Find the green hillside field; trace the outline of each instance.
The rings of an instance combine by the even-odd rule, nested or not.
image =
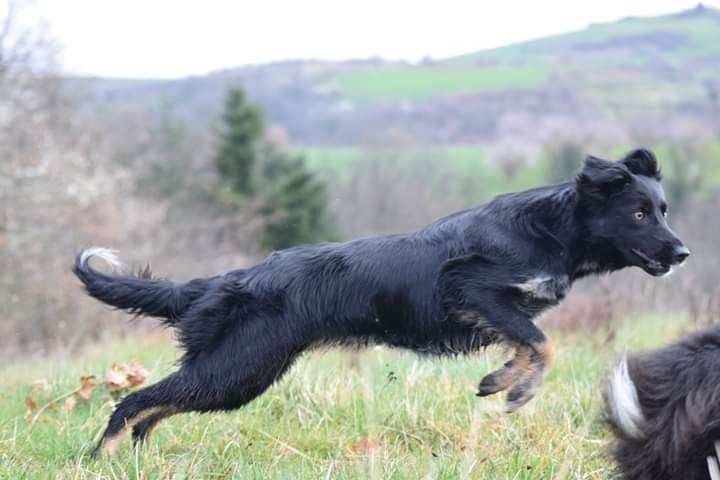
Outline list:
[[[621,21],[592,25],[583,30],[471,53],[425,65],[383,65],[361,69],[350,69],[337,74],[333,80],[341,92],[350,97],[379,100],[420,99],[470,92],[493,92],[520,89],[539,89],[559,80],[572,82],[572,88],[587,86],[590,94],[604,95],[606,83],[641,86],[632,93],[636,97],[649,93],[647,86],[659,87],[664,97],[669,93],[682,93],[682,89],[717,80],[717,63],[720,58],[720,12],[711,8],[701,7],[676,14],[649,18],[627,18]]]
[[[540,66],[500,66],[483,68],[471,67],[459,67],[440,64],[435,66],[354,70],[343,72],[336,76],[335,81],[343,94],[354,97],[384,99],[391,98],[420,98],[474,91],[494,91],[519,88],[529,88],[541,86],[547,79],[547,70]]]

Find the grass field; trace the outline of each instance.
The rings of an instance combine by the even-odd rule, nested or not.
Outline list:
[[[352,97],[383,99],[394,98],[404,99],[423,98],[439,95],[446,95],[470,91],[488,91],[536,87],[543,84],[548,76],[546,70],[540,66],[503,67],[497,66],[484,68],[474,67],[457,67],[450,65],[439,65],[430,67],[390,68],[349,71],[341,73],[335,78],[335,82],[343,93]]]
[[[332,173],[342,180],[350,180],[350,169],[359,162],[371,159],[379,159],[384,162],[393,162],[417,159],[432,159],[437,162],[441,162],[451,168],[456,168],[464,174],[486,168],[487,161],[485,148],[481,145],[468,145],[458,144],[456,145],[392,147],[386,148],[365,148],[354,146],[326,147],[308,147],[301,150],[306,156],[308,166],[316,171]]]
[[[377,349],[353,357],[336,351],[306,354],[282,382],[242,410],[226,414],[182,415],[163,422],[145,449],[134,450],[126,438],[114,458],[94,460],[87,457],[116,401],[104,387],[98,387],[89,400],[80,400],[72,411],[63,413],[60,400],[33,420],[25,415],[25,397],[34,395],[39,407],[75,389],[82,374],[102,375],[112,362],[125,362],[137,357],[152,371],[151,382],[171,371],[176,353],[169,338],[159,334],[93,347],[75,358],[4,364],[0,370],[0,479],[69,478],[137,479],[226,478],[454,479],[459,478],[496,479],[611,479],[612,464],[607,455],[609,437],[601,421],[601,388],[605,375],[622,350],[657,346],[675,337],[687,326],[673,318],[645,317],[625,321],[611,343],[604,342],[605,334],[553,334],[559,349],[558,361],[536,399],[513,415],[502,414],[502,397],[479,399],[473,395],[479,379],[504,359],[497,351],[462,359],[422,359],[408,353]],[[50,384],[48,392],[30,394],[30,382],[44,377]]]

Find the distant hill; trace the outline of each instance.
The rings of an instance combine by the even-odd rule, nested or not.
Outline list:
[[[467,54],[449,60],[454,62],[471,63],[494,62],[517,64],[542,63],[585,62],[595,63],[598,57],[588,57],[587,54],[601,54],[604,61],[616,66],[638,67],[645,64],[645,60],[638,62],[637,56],[641,55],[651,61],[653,57],[671,62],[702,61],[710,57],[717,58],[720,53],[720,11],[699,5],[696,8],[671,15],[655,17],[629,17],[615,22],[592,25],[583,30],[510,45],[504,47]]]
[[[373,59],[341,62],[293,61],[228,69],[203,76],[168,81],[151,80],[73,79],[100,110],[173,113],[197,128],[207,128],[218,113],[225,87],[241,83],[255,100],[263,106],[271,122],[285,129],[293,143],[301,145],[350,145],[395,139],[415,143],[471,143],[493,141],[503,120],[519,114],[529,126],[550,117],[583,123],[589,118],[604,118],[622,122],[636,122],[639,116],[685,115],[700,119],[717,115],[720,82],[720,12],[700,5],[692,10],[654,18],[628,18],[615,22],[593,25],[583,30],[471,53],[453,58],[413,64]]]

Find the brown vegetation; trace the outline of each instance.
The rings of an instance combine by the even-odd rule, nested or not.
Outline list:
[[[158,274],[182,280],[248,265],[263,255],[257,239],[262,224],[253,207],[229,210],[216,202],[211,187],[217,183],[212,163],[212,113],[220,109],[222,85],[236,77],[220,73],[205,80],[215,86],[179,109],[122,109],[111,97],[111,81],[100,90],[91,82],[59,78],[54,44],[32,20],[19,20],[34,12],[24,1],[12,0],[0,27],[0,306],[0,355],[75,348],[82,342],[127,330],[108,311],[86,299],[68,271],[74,254],[83,246],[98,244],[116,248],[130,265],[152,260]],[[285,125],[270,130],[275,141],[289,142],[287,131],[306,142],[330,142],[317,136],[339,116],[352,118],[332,142],[351,136],[357,143],[377,139],[364,149],[364,157],[349,167],[347,182],[328,173],[330,206],[343,238],[408,231],[485,197],[482,183],[469,180],[460,172],[432,159],[432,153],[397,154],[397,147],[439,141],[488,139],[488,161],[510,182],[524,167],[552,159],[569,160],[549,176],[555,180],[571,174],[573,158],[582,152],[607,153],[614,145],[668,142],[673,148],[665,154],[666,186],[676,208],[671,214],[671,221],[693,252],[689,264],[671,279],[657,281],[635,270],[581,283],[564,303],[544,321],[563,330],[592,330],[603,328],[621,315],[645,310],[686,312],[700,325],[720,317],[720,289],[716,280],[720,262],[717,246],[717,212],[720,208],[720,195],[697,195],[698,189],[708,192],[704,170],[716,162],[705,145],[717,141],[718,126],[708,122],[707,110],[718,105],[688,106],[676,117],[659,110],[600,115],[582,108],[576,99],[551,92],[482,94],[439,99],[422,106],[371,106],[360,112],[331,102],[335,113],[311,118],[301,107],[327,95],[317,90],[308,93],[303,75],[327,75],[326,67],[289,64],[246,70],[250,89],[270,112],[273,122],[295,112]],[[302,96],[277,74],[272,82],[261,85],[271,71],[299,81]],[[539,96],[559,106],[560,112],[536,108]],[[482,111],[492,124],[475,125],[472,111]],[[129,104],[128,83],[119,98]],[[470,124],[484,132],[478,136],[468,130]],[[98,90],[107,94],[106,101],[98,101]],[[436,116],[449,122],[439,129]],[[391,128],[362,129],[387,123]],[[576,109],[570,119],[566,114],[569,105]]]

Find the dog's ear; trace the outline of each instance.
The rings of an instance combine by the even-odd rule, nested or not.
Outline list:
[[[661,174],[656,157],[650,150],[641,148],[629,152],[621,161],[628,169],[632,174],[641,175],[657,179],[659,182],[661,179]]]
[[[622,191],[633,182],[632,174],[623,162],[614,162],[591,156],[587,156],[583,168],[576,180],[580,194],[583,197],[601,201],[605,200],[611,196]]]

